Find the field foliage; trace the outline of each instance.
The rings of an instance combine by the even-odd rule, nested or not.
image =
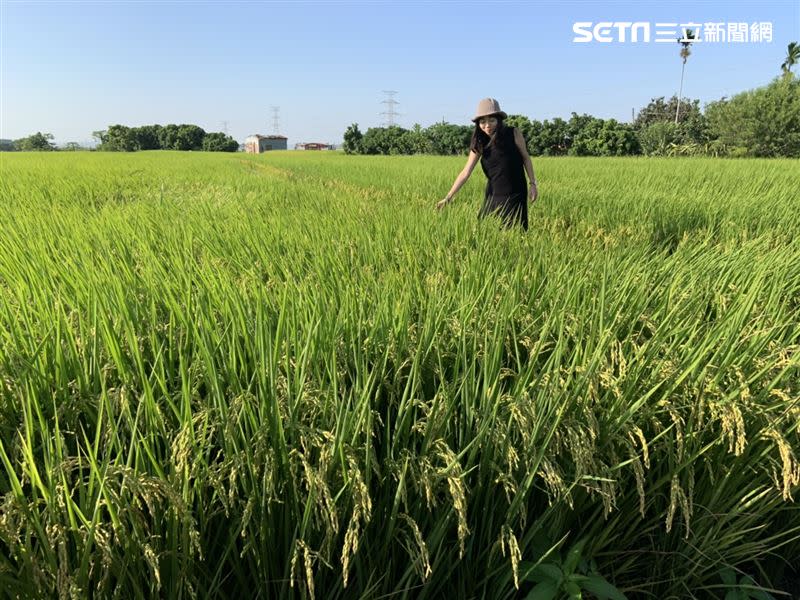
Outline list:
[[[793,160],[535,158],[541,198],[530,210],[530,231],[502,230],[494,220],[477,220],[484,179],[477,171],[450,207],[435,211],[464,160],[446,157],[370,157],[290,152],[261,155],[143,152],[135,154],[2,155],[0,181],[0,586],[13,597],[454,598],[580,597],[679,598],[756,597],[758,588],[797,594],[800,548],[800,243],[800,171]]]

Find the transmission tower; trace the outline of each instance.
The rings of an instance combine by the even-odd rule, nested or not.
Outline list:
[[[386,116],[386,127],[393,127],[396,123],[394,119],[401,115],[395,111],[395,106],[399,104],[393,97],[399,92],[390,90],[384,90],[383,93],[388,97],[381,103],[387,105],[387,110],[381,113],[381,114]]]
[[[227,135],[228,133],[228,122],[227,120],[223,120],[221,123],[224,134]]]
[[[280,132],[280,125],[279,112],[280,108],[277,106],[271,106],[273,130],[273,134],[278,135]]]

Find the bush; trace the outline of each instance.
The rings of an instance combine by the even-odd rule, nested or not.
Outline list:
[[[217,132],[205,134],[202,144],[202,149],[205,151],[222,152],[234,152],[238,150],[238,142],[231,137],[223,133]]]
[[[638,135],[638,140],[642,153],[651,156],[666,156],[670,146],[678,143],[680,139],[679,127],[673,123],[667,122],[655,122],[640,129]]]
[[[707,105],[705,113],[700,109],[699,99],[682,99],[678,111],[678,98],[655,98],[639,112],[632,124],[572,112],[569,122],[561,118],[539,121],[517,114],[509,115],[506,124],[521,130],[531,156],[616,156],[642,154],[654,156],[721,156],[800,157],[800,81],[785,75],[764,87]],[[423,129],[417,123],[411,131],[395,126],[387,128],[370,128],[363,136],[355,123],[345,131],[344,150],[348,153],[383,154],[405,154],[428,153],[443,155],[467,154],[473,127],[442,122]]]
[[[735,96],[728,100],[723,99],[708,105],[706,111],[712,136],[716,137],[724,145],[730,147],[746,148],[746,155],[756,157],[800,157],[800,81],[784,77],[775,79],[767,86],[744,92]]]
[[[27,137],[19,139],[13,142],[13,147],[20,151],[52,151],[56,150],[55,144],[52,142],[53,138],[53,134],[37,132],[37,133]]]
[[[374,128],[369,128],[362,138],[361,145],[363,154],[382,154],[386,155],[391,154],[412,154],[412,148],[411,139],[408,135],[408,130],[398,126],[393,126],[386,128],[382,127]]]
[[[362,153],[362,146],[361,144],[363,135],[360,131],[357,123],[352,123],[347,129],[344,134],[343,147],[346,154],[358,154]]]
[[[582,156],[618,156],[635,154],[639,153],[639,143],[631,126],[620,123],[613,119],[604,120],[593,118],[583,123],[581,128],[575,133],[569,151],[569,155]]]
[[[424,130],[424,135],[428,138],[431,153],[439,155],[464,155],[468,153],[473,127],[466,125],[458,125],[447,123],[443,121],[432,125]]]

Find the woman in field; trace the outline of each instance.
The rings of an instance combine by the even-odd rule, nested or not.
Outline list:
[[[485,197],[478,219],[494,213],[501,216],[506,229],[518,222],[526,232],[528,227],[527,203],[535,201],[538,195],[537,185],[532,165],[522,133],[517,128],[506,126],[503,121],[508,115],[500,109],[498,101],[487,97],[479,102],[473,121],[475,126],[470,145],[470,152],[465,166],[456,178],[452,187],[444,199],[437,203],[435,209],[439,210],[452,201],[454,196],[467,181],[479,159],[487,180]],[[531,184],[526,184],[525,173]]]

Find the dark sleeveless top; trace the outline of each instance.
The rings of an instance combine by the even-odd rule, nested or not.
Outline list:
[[[514,140],[514,134],[515,128],[506,126],[499,133],[494,145],[488,145],[484,148],[481,158],[481,166],[487,178],[486,195],[506,196],[518,193],[527,194],[526,180],[522,158]]]

